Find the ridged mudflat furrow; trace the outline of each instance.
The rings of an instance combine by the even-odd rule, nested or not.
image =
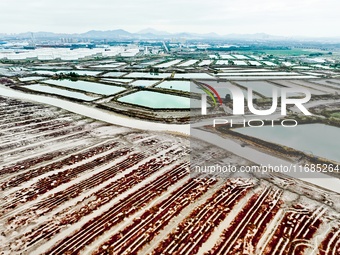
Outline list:
[[[340,254],[340,226],[336,226],[338,227],[333,227],[326,236],[324,240],[321,243],[319,247],[319,255],[336,255]]]
[[[74,210],[70,214],[67,209],[59,213],[46,225],[45,224],[25,234],[25,237],[29,243],[38,241],[35,239],[38,235],[40,240],[41,232],[47,233],[49,228],[54,225],[57,225],[54,229],[58,229],[58,232],[63,228],[70,224],[73,224],[77,222],[82,218],[87,215],[96,210],[118,196],[122,194],[148,178],[149,176],[162,169],[170,164],[174,162],[174,160],[172,161],[162,162],[161,158],[154,159],[154,158],[141,165],[135,170],[125,175],[121,178],[108,185],[96,192],[88,195],[95,199],[91,201],[89,205],[83,206],[76,210]]]
[[[43,166],[18,175],[2,183],[1,185],[2,191],[8,188],[17,186],[40,175],[53,171],[60,169],[66,166],[72,166],[72,165],[101,153],[103,153],[114,148],[118,146],[119,143],[115,141],[111,141],[93,147],[87,148],[84,152],[71,154],[71,153],[56,152],[37,158],[19,163],[13,166],[1,169],[0,175],[1,174],[16,172],[20,170],[28,169],[33,166],[46,160],[51,160],[56,157],[62,155],[71,155],[61,160]]]
[[[156,255],[161,253],[165,255],[169,254],[170,255],[175,251],[181,254],[196,254],[201,246],[209,237],[214,230],[225,218],[239,200],[242,199],[253,185],[250,183],[237,184],[230,181],[226,181],[228,182],[221,187],[202,205],[194,209],[188,217],[182,222],[178,226],[175,231],[171,233],[153,250],[152,255]]]
[[[78,134],[73,136],[69,136],[67,140],[63,139],[59,140],[56,140],[55,147],[49,147],[47,152],[40,150],[39,149],[39,153],[35,152],[34,148],[29,148],[18,150],[16,155],[22,156],[21,158],[17,157],[17,159],[9,162],[3,166],[0,170],[0,176],[5,175],[13,174],[15,173],[19,174],[24,173],[30,168],[37,167],[42,167],[50,162],[54,163],[59,164],[58,161],[61,161],[69,155],[73,155],[72,154],[82,150],[87,147],[91,147],[91,145],[84,143],[83,138],[85,137]],[[42,144],[38,147],[46,148],[46,144]],[[59,145],[62,143],[62,146]]]
[[[51,121],[50,123],[38,124],[36,127],[23,130],[17,130],[9,132],[4,132],[2,137],[1,135],[0,138],[0,144],[7,143],[7,144],[14,141],[23,140],[27,139],[30,137],[35,137],[47,134],[55,130],[60,129],[71,126],[71,122]]]
[[[108,162],[117,158],[125,155],[132,150],[125,148],[113,152],[109,154],[93,160],[92,161],[74,168],[70,168],[63,171],[38,180],[35,184],[32,185],[28,188],[21,190],[15,192],[14,196],[8,195],[8,197],[13,197],[13,199],[6,204],[2,205],[3,209],[14,208],[21,202],[31,201],[35,199],[39,196],[57,187],[58,186],[68,182],[75,178],[80,174],[85,171],[94,170],[95,167],[100,167]]]
[[[306,209],[302,206],[296,203],[284,216],[277,228],[274,235],[271,240],[268,244],[264,251],[264,254],[272,255],[279,254],[286,255],[295,254],[297,255],[304,254],[304,250],[308,247],[307,242],[312,238],[316,231],[320,226],[322,222],[322,217],[325,212],[324,208],[320,207],[312,211]]]
[[[162,201],[148,210],[141,216],[123,230],[111,237],[109,241],[105,242],[94,254],[96,255],[103,254],[120,254],[127,253],[134,255],[145,245],[151,241],[157,233],[167,225],[171,219],[180,213],[183,209],[203,195],[216,181],[216,180],[208,178],[201,178],[199,179],[190,179],[182,186],[170,194],[169,198]],[[164,249],[162,253],[166,254]]]
[[[90,131],[85,130],[82,129],[76,132],[60,132],[59,134],[55,134],[52,136],[47,140],[36,141],[33,143],[29,143],[26,145],[18,144],[18,146],[9,150],[4,150],[1,156],[2,157],[8,158],[14,156],[34,153],[40,149],[46,148],[50,148],[51,145],[60,143],[67,142],[74,140],[74,142],[77,140],[82,140],[90,134]]]
[[[282,191],[271,188],[265,188],[262,192],[258,192],[252,196],[247,204],[243,207],[242,211],[238,214],[230,225],[222,234],[221,239],[208,254],[236,254],[242,252],[255,252],[255,248],[257,244],[256,240],[260,239],[264,229],[260,227],[262,224],[266,225],[266,222],[271,220],[275,215],[280,205],[280,198]],[[273,214],[269,214],[269,212],[273,211],[275,212]]]
[[[139,210],[146,204],[161,194],[180,178],[181,178],[188,174],[185,170],[187,166],[177,166],[171,172],[166,173],[142,188],[132,194],[127,198],[121,201],[110,209],[99,216],[88,222],[79,230],[71,236],[63,240],[46,253],[50,255],[55,254],[79,254],[81,247],[92,242],[95,238],[114,226],[123,221],[125,218]]]
[[[19,122],[28,120],[34,118],[40,118],[46,116],[46,113],[40,109],[38,109],[32,108],[30,109],[25,109],[25,112],[17,111],[13,113],[15,114],[9,114],[6,116],[1,116],[2,118],[0,121],[0,125],[8,124],[14,122]],[[65,115],[64,111],[60,110],[59,110],[52,112],[56,115],[54,116],[63,116]]]
[[[22,147],[28,145],[32,145],[32,144],[47,140],[51,138],[55,138],[82,131],[83,131],[86,125],[86,123],[78,123],[80,124],[70,126],[68,127],[67,125],[61,129],[53,130],[45,134],[41,134],[36,136],[20,140],[14,141],[11,142],[6,144],[0,145],[0,153],[1,151],[10,150],[15,148]]]
[[[18,104],[20,105],[6,106],[2,106],[0,110],[1,113],[0,116],[4,118],[5,119],[8,117],[18,114],[19,111],[22,114],[28,114],[32,112],[32,111],[36,112],[39,111],[43,111],[45,110],[50,111],[50,108],[45,106],[40,106],[32,104]]]
[[[72,198],[76,197],[81,193],[86,190],[88,190],[98,185],[103,182],[112,178],[119,173],[124,171],[128,168],[133,166],[147,157],[141,153],[136,153],[131,155],[126,159],[112,167],[110,167],[102,171],[79,183],[75,184],[68,188],[62,191],[56,193],[46,199],[38,204],[34,209],[38,210],[42,210],[44,213],[52,210],[64,202]]]
[[[30,118],[29,120],[25,120],[17,122],[13,122],[6,124],[0,125],[1,131],[8,131],[20,128],[25,128],[33,126],[33,127],[40,123],[44,123],[49,122],[54,120],[54,117],[50,116],[38,118]]]

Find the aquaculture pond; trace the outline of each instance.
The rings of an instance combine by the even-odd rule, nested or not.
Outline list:
[[[138,105],[151,108],[167,108],[171,109],[186,108],[190,109],[190,98],[173,95],[162,93],[150,91],[140,91],[133,93],[123,97],[119,98],[118,101],[131,104]]]
[[[340,135],[340,129],[336,127],[323,124],[305,124],[294,127],[273,126],[253,127],[238,128],[233,130],[239,133],[258,138],[263,140],[290,147],[297,150],[310,154],[339,162],[340,162],[340,146],[338,138]]]
[[[64,87],[81,90],[83,91],[104,95],[109,95],[117,93],[122,91],[126,89],[125,88],[117,86],[111,85],[107,85],[99,83],[85,81],[81,80],[73,81],[66,79],[62,80],[46,80],[45,83],[51,84]]]

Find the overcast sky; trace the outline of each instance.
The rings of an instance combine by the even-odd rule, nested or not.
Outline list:
[[[215,32],[222,35],[233,33],[266,33],[275,35],[294,36],[311,36],[315,37],[332,36],[340,37],[340,0],[195,0],[191,1],[187,0],[83,0],[0,0],[0,33],[14,33],[31,31],[35,32],[42,31],[73,33],[79,33],[91,30],[111,30],[121,28],[133,33],[149,27],[170,32],[189,32],[202,33]]]

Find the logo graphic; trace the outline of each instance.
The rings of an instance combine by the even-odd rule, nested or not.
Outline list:
[[[285,88],[281,88],[280,90],[281,106],[281,115],[287,115],[287,105],[295,105],[303,114],[308,115],[313,115],[302,105],[308,102],[311,98],[311,94],[309,90],[305,89]],[[221,97],[214,87],[205,83],[195,81],[195,83],[200,89],[204,91],[201,95],[201,114],[206,116],[207,112],[207,95],[210,97],[214,104],[214,106],[218,106],[217,105],[216,97],[217,98],[219,105],[225,109]],[[266,116],[272,114],[277,110],[278,104],[278,89],[273,87],[272,91],[272,104],[270,108],[265,110],[259,110],[255,109],[253,101],[254,97],[252,88],[247,88],[247,105],[251,113],[261,116]],[[233,100],[233,115],[245,115],[245,96],[241,88],[234,86],[229,86],[225,83],[225,87],[231,92]],[[296,96],[296,94],[302,94],[306,95],[302,98]]]

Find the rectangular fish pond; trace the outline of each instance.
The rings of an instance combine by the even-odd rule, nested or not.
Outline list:
[[[82,93],[73,91],[65,90],[58,88],[48,86],[46,85],[37,84],[33,85],[29,85],[24,87],[26,88],[34,91],[43,92],[59,95],[68,97],[73,98],[79,99],[87,101],[91,101],[97,99],[97,97],[94,97],[86,95]]]
[[[108,95],[115,94],[124,90],[126,89],[123,87],[108,85],[92,82],[85,81],[81,80],[73,81],[66,79],[63,80],[49,80],[43,81],[46,83],[55,85],[68,88],[81,90],[84,91],[102,95]]]
[[[177,90],[183,91],[190,92],[190,81],[165,81],[155,86],[158,88],[164,88],[168,89]]]
[[[249,127],[233,129],[233,131],[249,136],[251,136],[266,141],[287,146],[314,156],[324,158],[335,161],[340,162],[340,144],[338,139],[340,136],[340,128],[323,124],[303,124],[295,127],[289,127],[277,126]]]
[[[150,91],[139,91],[134,93],[124,96],[118,99],[119,102],[127,103],[147,107],[157,109],[166,109],[164,108],[173,109],[190,108],[190,98],[173,95],[162,93]]]

